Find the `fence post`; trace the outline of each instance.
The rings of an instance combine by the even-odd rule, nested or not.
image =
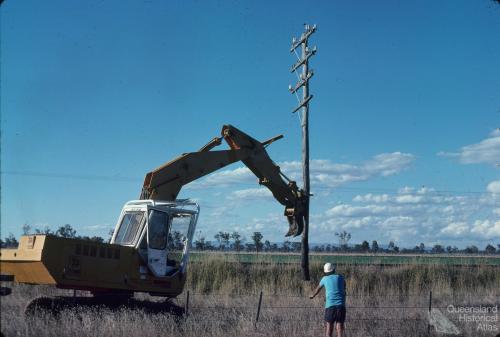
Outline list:
[[[189,316],[188,315],[189,305],[189,290],[187,290],[186,294],[186,298],[184,312],[185,317]]]
[[[429,308],[428,310],[430,314],[432,307],[432,290],[430,290],[429,295]]]
[[[432,302],[432,290],[430,290],[429,293],[429,297],[428,314],[428,320],[427,335],[430,336],[430,328],[431,330],[430,322],[431,318]]]
[[[259,319],[261,307],[262,300],[263,294],[262,289],[260,292],[257,311],[255,322],[255,327]]]

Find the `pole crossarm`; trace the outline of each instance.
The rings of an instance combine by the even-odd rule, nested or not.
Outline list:
[[[292,112],[293,113],[297,112],[297,111],[306,106],[313,97],[313,95],[311,95],[309,96],[298,105]]]
[[[301,75],[301,80],[292,88],[290,85],[289,89],[292,94],[293,94],[300,88],[305,85],[314,74],[314,73],[312,70],[308,72],[305,78],[304,79]]]
[[[292,46],[290,50],[290,52],[292,52],[297,48],[305,41],[309,38],[309,36],[313,34],[316,30],[316,25],[311,26],[306,24],[305,26],[306,32],[303,33],[298,41],[294,38],[293,38],[292,42]]]
[[[309,51],[306,52],[306,58],[302,59],[299,59],[292,67],[290,71],[292,73],[295,71],[306,62],[310,59],[309,58],[315,55],[317,51],[317,47],[313,47],[313,49]]]

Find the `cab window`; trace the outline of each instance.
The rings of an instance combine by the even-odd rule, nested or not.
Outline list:
[[[127,212],[123,217],[117,234],[113,243],[125,245],[129,244],[133,244],[138,231],[142,222],[144,212]]]
[[[167,213],[159,211],[153,210],[150,213],[149,219],[148,236],[149,248],[161,250],[165,249],[167,242],[168,226],[168,222],[169,218]]]

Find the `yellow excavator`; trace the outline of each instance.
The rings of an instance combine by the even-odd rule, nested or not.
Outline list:
[[[17,283],[54,285],[58,288],[90,291],[95,297],[104,296],[131,297],[136,291],[172,299],[182,293],[186,279],[189,253],[200,208],[198,204],[189,200],[177,200],[177,196],[184,185],[235,162],[242,161],[258,178],[258,183],[268,188],[278,202],[285,206],[284,214],[289,222],[288,236],[297,236],[303,231],[306,197],[301,189],[281,172],[279,167],[272,161],[266,151],[266,146],[283,137],[278,136],[263,142],[257,141],[232,125],[224,125],[220,136],[215,138],[197,152],[187,153],[146,174],[139,200],[129,201],[124,205],[109,243],[100,243],[82,239],[66,238],[49,235],[28,235],[20,237],[18,249],[0,249],[0,275],[11,275]],[[221,144],[223,139],[229,144],[229,149],[216,151],[212,149]]]

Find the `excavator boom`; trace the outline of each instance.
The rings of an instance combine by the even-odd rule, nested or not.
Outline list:
[[[278,136],[261,143],[235,127],[230,125],[224,125],[221,132],[221,137],[216,137],[206,145],[196,152],[187,153],[146,174],[140,198],[144,199],[174,201],[179,193],[183,186],[191,182],[237,161],[242,161],[257,177],[260,184],[268,188],[272,193],[275,199],[285,207],[284,214],[287,218],[290,227],[287,236],[297,236],[301,234],[303,229],[306,200],[306,196],[297,186],[295,182],[288,179],[271,159],[267,153],[265,147],[283,136]],[[211,151],[213,148],[221,144],[223,138],[231,148],[228,150]]]
[[[137,292],[172,298],[178,296],[182,291],[186,282],[189,253],[199,213],[199,206],[190,200],[175,200],[183,186],[230,164],[242,161],[258,179],[259,183],[271,191],[275,199],[285,207],[285,213],[290,225],[287,235],[299,236],[303,229],[306,197],[293,181],[289,180],[267,154],[265,147],[283,136],[278,136],[263,142],[258,141],[231,125],[224,125],[220,136],[213,139],[198,151],[185,154],[146,174],[140,199],[127,202],[122,209],[110,242],[106,243],[81,239],[60,237],[49,235],[22,235],[18,249],[2,249],[0,253],[0,271],[4,274],[14,276],[15,281],[21,283],[54,285],[59,288],[87,290],[94,294],[94,303],[99,304],[99,299],[111,296],[127,298]],[[46,303],[48,308],[53,308],[55,302],[43,301],[33,301],[34,309]],[[224,141],[230,146],[228,150],[213,150]],[[77,303],[73,297],[70,303]]]

